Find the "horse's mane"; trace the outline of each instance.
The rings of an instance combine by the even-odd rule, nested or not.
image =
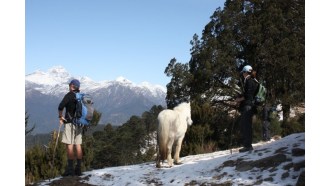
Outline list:
[[[177,111],[181,112],[179,111],[184,111],[188,109],[190,110],[190,103],[184,102],[182,103],[181,103],[177,106],[173,108],[173,110]]]

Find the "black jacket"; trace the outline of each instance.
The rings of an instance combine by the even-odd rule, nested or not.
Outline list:
[[[74,115],[76,107],[76,97],[75,93],[70,91],[64,97],[60,103],[58,107],[58,111],[63,111],[64,107],[66,110],[65,115],[65,119],[69,122],[71,122],[71,120]]]
[[[248,76],[244,81],[244,88],[243,95],[245,99],[242,102],[242,106],[248,105],[253,106],[254,106],[254,99],[257,91],[258,85],[258,83],[253,79]]]

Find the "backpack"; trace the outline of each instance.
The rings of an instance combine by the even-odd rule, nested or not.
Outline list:
[[[81,127],[90,125],[90,123],[93,117],[94,110],[92,97],[88,94],[81,93],[77,92],[76,95],[76,107],[74,117],[72,118],[72,122],[73,124]]]
[[[258,83],[258,87],[256,92],[254,101],[257,106],[261,105],[265,102],[266,98],[266,95],[267,91],[264,85],[260,83],[255,79],[254,80]]]
[[[269,111],[269,114],[268,115],[270,120],[273,120],[278,118],[278,114],[276,108],[272,107]]]
[[[271,110],[269,114],[269,119],[272,120],[277,119],[277,112],[272,110]]]

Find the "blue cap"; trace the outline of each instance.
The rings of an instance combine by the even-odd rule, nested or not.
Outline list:
[[[79,80],[75,79],[71,80],[72,81],[68,84],[70,85],[73,84],[75,87],[80,88],[80,84]]]

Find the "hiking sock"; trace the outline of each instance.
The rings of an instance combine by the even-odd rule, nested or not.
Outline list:
[[[81,168],[81,164],[82,160],[81,159],[77,159],[77,163],[75,169],[75,175],[80,176],[82,175]]]
[[[74,176],[73,162],[74,161],[69,159],[68,162],[66,169],[62,176]]]

